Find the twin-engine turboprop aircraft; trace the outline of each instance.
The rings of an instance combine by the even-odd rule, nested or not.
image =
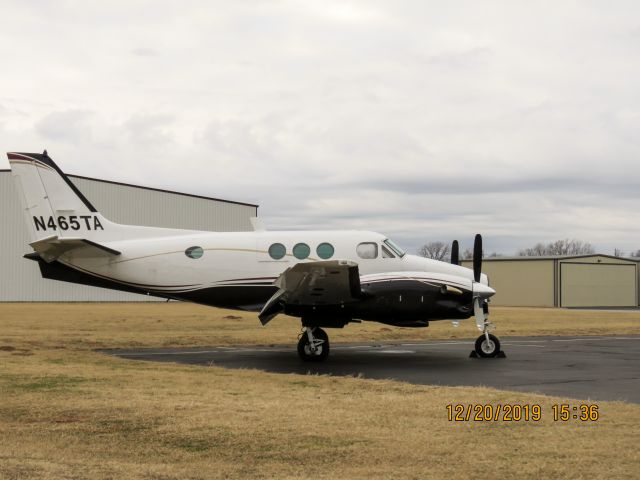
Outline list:
[[[304,360],[321,361],[329,355],[329,339],[323,328],[340,327],[364,320],[405,327],[427,327],[431,320],[476,318],[476,325],[482,332],[475,344],[476,353],[483,357],[496,356],[500,350],[499,340],[489,333],[488,300],[494,293],[481,269],[481,237],[476,235],[473,270],[458,266],[458,246],[454,244],[451,264],[407,254],[384,235],[366,231],[295,231],[209,232],[122,225],[113,223],[102,216],[45,152],[41,154],[27,153],[8,153],[14,180],[19,191],[34,252],[24,256],[38,262],[43,278],[58,280],[132,292],[226,308],[260,312],[258,318],[264,325],[280,313],[301,318],[303,329],[298,345],[299,356]]]

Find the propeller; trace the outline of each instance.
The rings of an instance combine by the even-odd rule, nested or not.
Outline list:
[[[473,257],[473,266],[474,278],[475,282],[480,282],[482,265],[482,238],[480,234],[476,234],[474,242]]]
[[[454,240],[452,244],[451,253],[451,263],[455,265],[459,265],[459,245],[457,240]]]

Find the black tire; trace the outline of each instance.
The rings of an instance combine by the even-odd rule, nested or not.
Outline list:
[[[499,354],[500,350],[500,343],[497,337],[491,334],[488,335],[490,343],[488,345],[484,334],[483,334],[478,337],[475,343],[475,350],[478,356],[485,358],[495,357]]]
[[[313,333],[314,337],[319,340],[323,340],[323,343],[319,346],[318,351],[314,354],[311,353],[309,349],[309,343],[307,335],[305,331],[300,337],[297,348],[298,354],[302,360],[313,362],[322,362],[328,358],[330,349],[329,339],[327,333],[320,328],[314,328]]]

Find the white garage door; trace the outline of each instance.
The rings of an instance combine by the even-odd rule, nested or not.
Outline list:
[[[637,277],[635,265],[623,264],[591,264],[561,263],[560,278],[561,293],[561,306],[566,307],[632,307],[637,305],[636,295],[637,291],[636,282]]]

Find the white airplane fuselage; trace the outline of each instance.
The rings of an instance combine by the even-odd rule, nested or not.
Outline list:
[[[319,244],[330,244],[334,249],[330,258],[358,263],[361,284],[366,287],[370,282],[387,284],[413,282],[420,286],[437,284],[438,288],[448,285],[470,292],[490,292],[485,274],[474,286],[472,269],[408,254],[383,257],[382,252],[386,237],[378,233],[366,231],[259,231],[254,232],[186,232],[182,234],[129,240],[102,242],[106,246],[122,252],[118,257],[86,257],[82,250],[68,252],[57,260],[64,265],[112,281],[128,285],[145,293],[221,307],[255,311],[259,311],[275,291],[274,281],[286,270],[296,264],[323,260],[315,253]],[[377,258],[363,258],[357,254],[357,247],[364,243],[377,245]],[[304,259],[297,259],[292,252],[293,247],[299,244],[309,245],[310,255]],[[273,259],[268,249],[275,244],[282,244],[287,251],[282,259]],[[472,309],[464,309],[464,315],[457,309],[442,315],[446,318],[466,318],[472,314]],[[202,249],[202,255],[195,259],[187,255],[186,251],[193,246]],[[440,319],[426,305],[423,314],[424,320]],[[106,230],[110,227],[108,220],[102,220]]]
[[[12,174],[21,193],[25,218],[34,253],[27,256],[38,262],[42,275],[46,278],[121,290],[221,307],[261,312],[260,319],[265,323],[279,313],[301,317],[306,326],[343,326],[353,320],[369,320],[404,326],[427,326],[430,320],[470,318],[473,314],[484,322],[487,299],[495,292],[488,285],[487,276],[463,267],[407,254],[381,234],[367,231],[292,231],[208,232],[122,225],[111,222],[99,213],[45,152],[41,154],[9,153]]]

